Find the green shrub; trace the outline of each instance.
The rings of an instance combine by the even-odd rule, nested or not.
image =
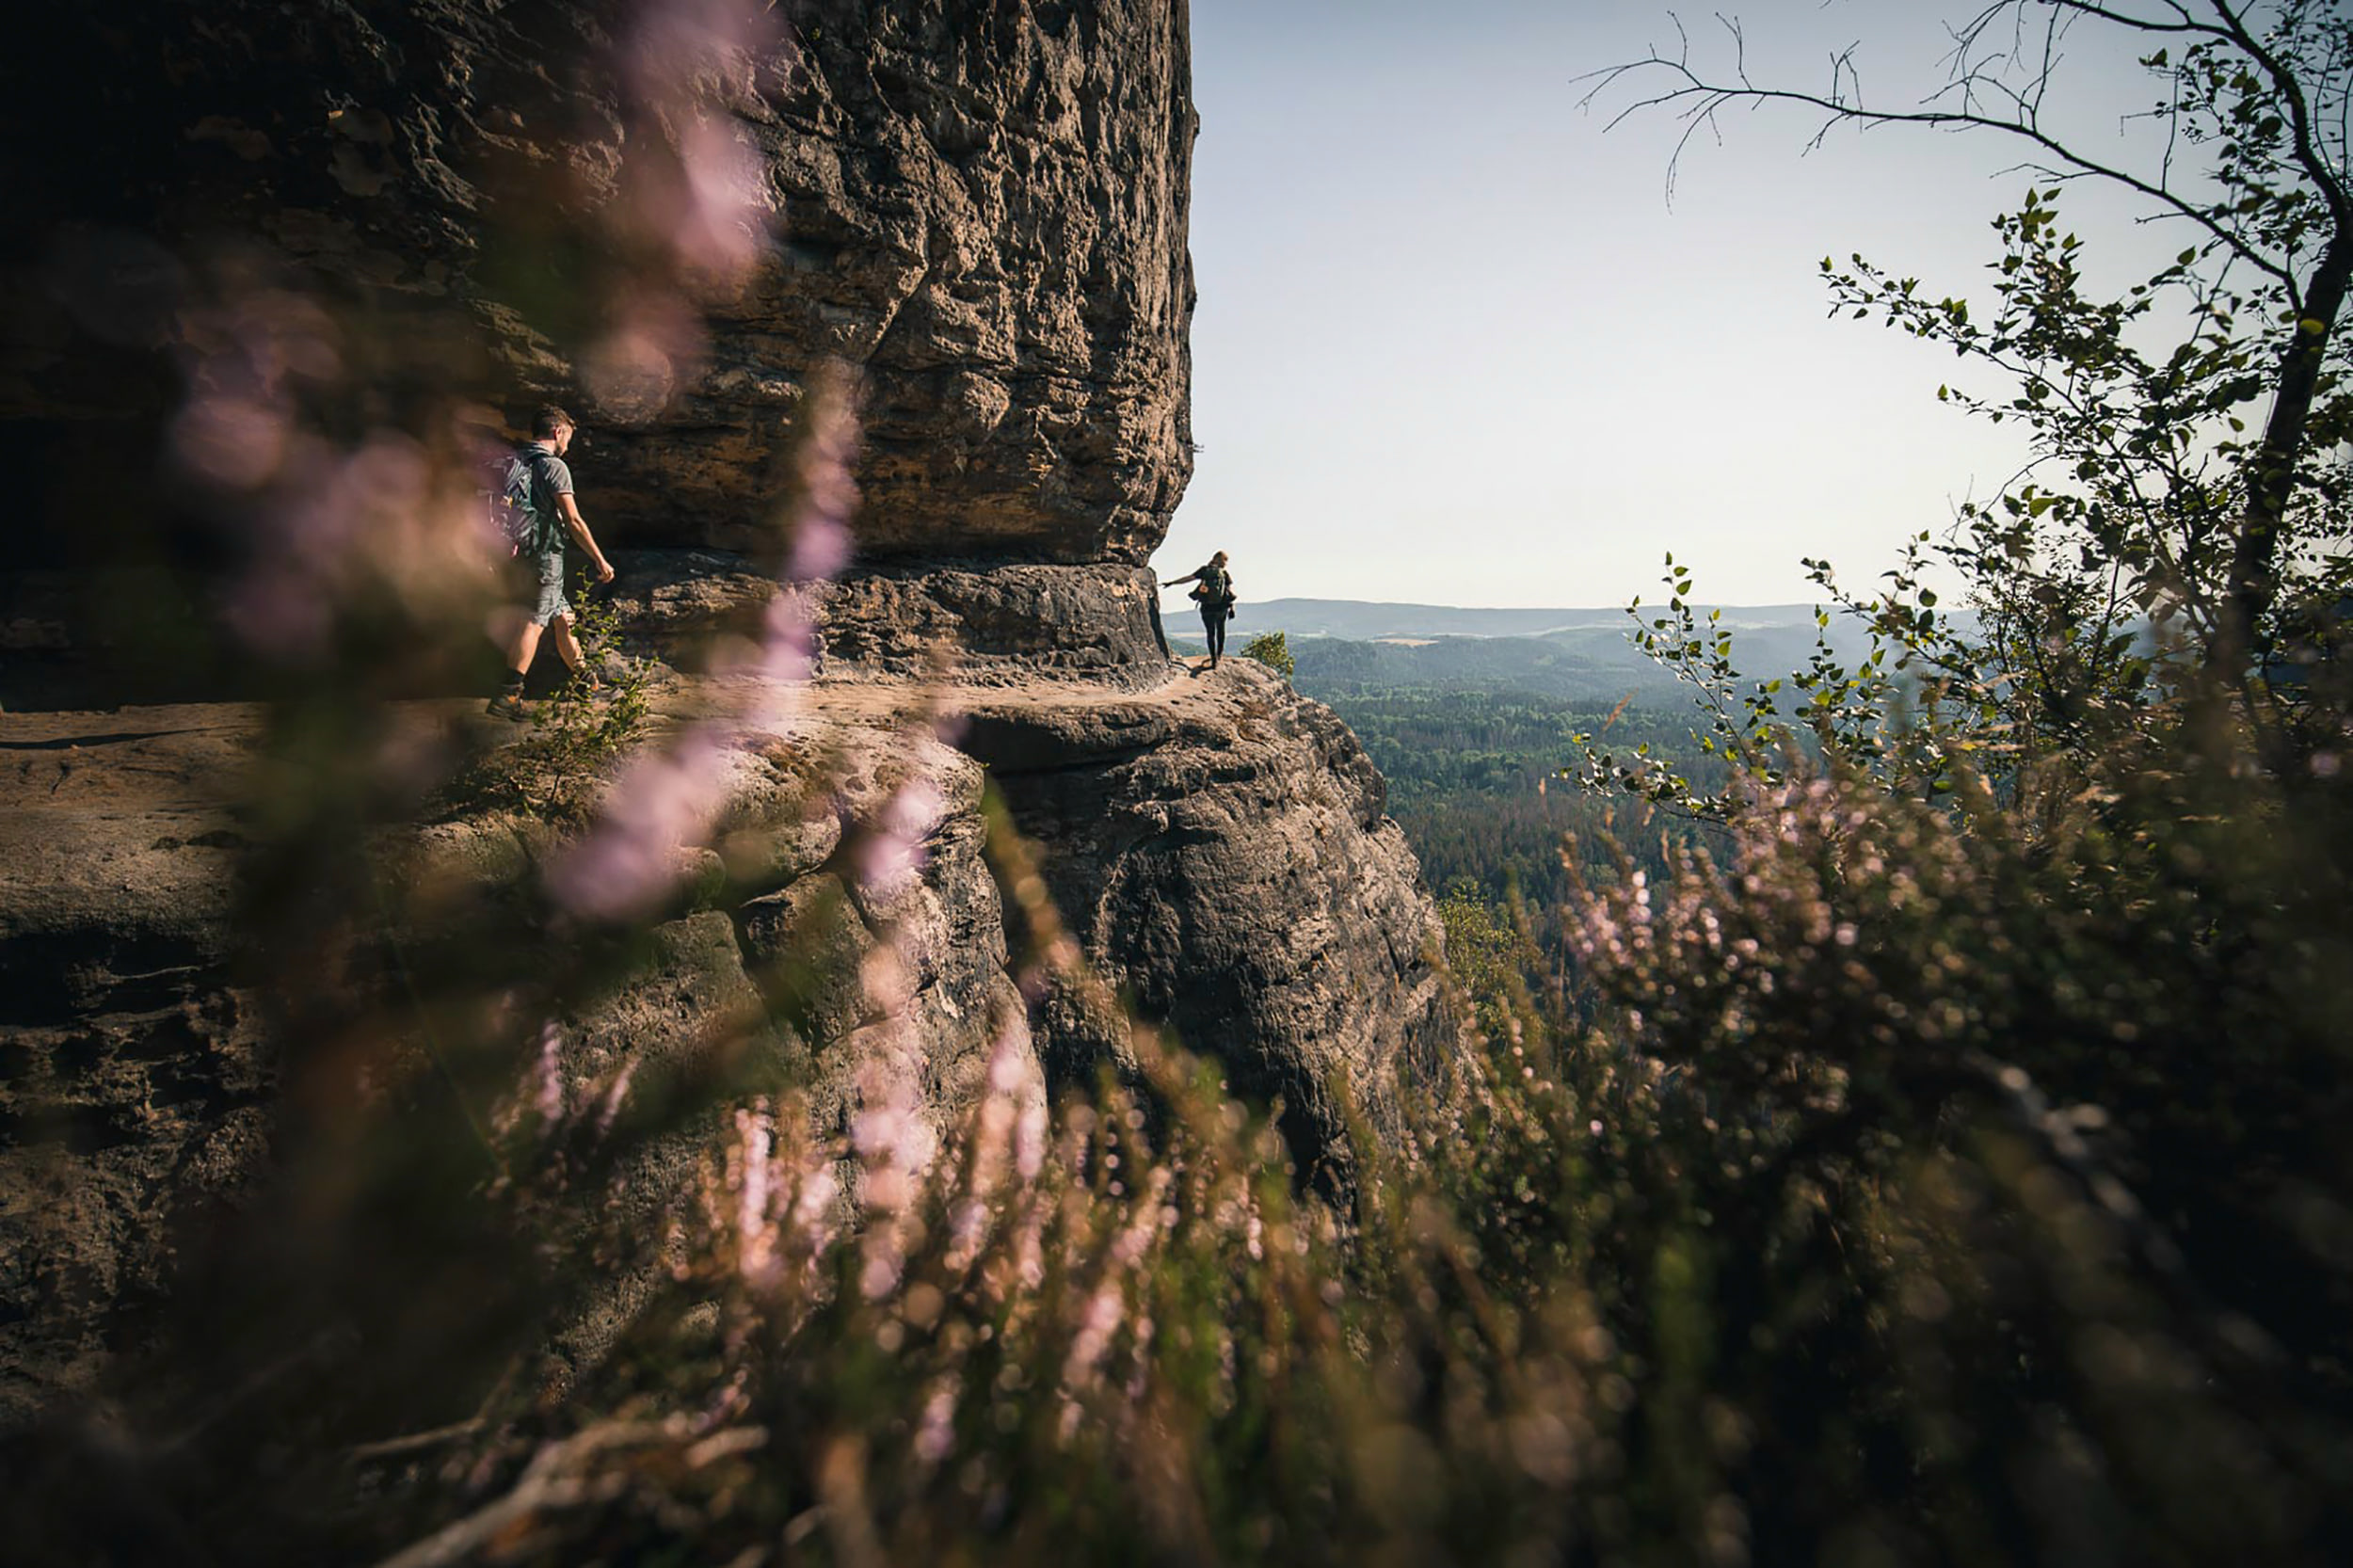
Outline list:
[[[1295,673],[1295,661],[1289,648],[1285,632],[1277,631],[1256,635],[1241,650],[1243,656],[1257,661],[1289,679]]]
[[[505,809],[552,822],[578,824],[586,819],[595,790],[613,762],[644,732],[650,711],[651,664],[622,651],[618,614],[610,602],[577,587],[575,632],[584,655],[584,664],[533,712],[530,729],[518,740],[501,742],[473,759],[442,791],[443,803],[452,809]]]

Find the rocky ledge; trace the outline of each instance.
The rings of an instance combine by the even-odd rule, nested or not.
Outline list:
[[[1130,1066],[1126,1025],[1064,984],[1016,991],[1006,903],[984,857],[983,789],[992,782],[1040,848],[1046,881],[1091,964],[1136,1011],[1225,1064],[1236,1091],[1286,1104],[1283,1128],[1305,1175],[1342,1179],[1341,1096],[1385,1117],[1407,1084],[1434,1080],[1450,1035],[1432,965],[1438,936],[1409,850],[1383,809],[1383,784],[1344,725],[1248,661],[1193,677],[1160,662],[1158,684],[1009,674],[963,684],[838,674],[800,689],[792,707],[739,729],[713,773],[723,798],[711,846],[681,851],[680,874],[626,984],[556,1020],[565,1096],[588,1096],[637,1060],[657,1073],[729,1017],[787,1079],[805,1084],[820,1131],[838,1130],[877,1093],[904,1094],[937,1123],[971,1103],[993,1059],[1047,1087],[1091,1081],[1101,1064]],[[252,814],[263,712],[237,704],[0,717],[0,1413],[14,1418],[91,1378],[117,1340],[171,1281],[176,1240],[263,1171],[279,1119],[271,1010],[243,985],[231,909]],[[447,809],[384,840],[381,862],[421,942],[488,888],[524,885],[561,858],[579,832],[496,804]],[[922,800],[911,877],[877,883],[862,846],[911,788]],[[394,729],[435,744],[484,730],[473,703],[399,704]],[[654,744],[718,701],[725,683],[683,678],[663,687]],[[566,1340],[566,1355],[595,1354],[632,1294],[621,1281]],[[681,1182],[695,1151],[679,1147],[632,1188],[656,1194]]]

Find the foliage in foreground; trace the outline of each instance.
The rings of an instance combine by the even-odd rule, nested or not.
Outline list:
[[[1696,851],[1581,896],[1571,920],[1590,1028],[1516,981],[1508,933],[1465,958],[1485,1032],[1459,1096],[1426,1102],[1401,1145],[1364,1138],[1352,1213],[1297,1197],[1274,1130],[1197,1062],[1139,1029],[1144,1081],[1044,1103],[1002,1046],[984,1099],[939,1142],[906,1106],[872,1105],[839,1141],[817,1136],[794,1083],[740,1053],[726,1082],[553,1087],[524,1039],[485,1036],[455,1063],[490,1140],[487,1158],[422,1061],[293,1154],[306,1248],[239,1255],[253,1314],[197,1318],[126,1381],[107,1487],[185,1541],[243,1560],[365,1560],[413,1541],[397,1561],[1754,1561],[2324,1560],[2353,1496],[2353,1178],[2345,1156],[2353,922],[2309,868],[2343,862],[2353,823],[2335,786],[2289,789],[2200,764],[2129,778],[2040,838],[1975,790],[1959,814],[1846,775],[1757,794],[1721,866]],[[619,1341],[554,1377],[539,1349],[576,1317],[583,1286],[617,1277],[648,1281]],[[660,1225],[616,1193],[644,1153],[688,1133],[703,1174]],[[999,874],[1017,903],[1034,871],[1000,824]],[[1048,908],[1023,969],[1071,961]],[[47,1502],[90,1500],[72,1446]],[[390,1002],[370,1029],[407,1032]]]
[[[584,657],[582,670],[568,671],[564,681],[531,715],[531,728],[520,740],[478,756],[441,791],[445,802],[451,808],[504,808],[552,822],[580,824],[590,818],[590,793],[607,768],[641,735],[651,710],[651,665],[622,653],[618,615],[609,599],[599,595],[584,581],[574,584],[575,634]]]

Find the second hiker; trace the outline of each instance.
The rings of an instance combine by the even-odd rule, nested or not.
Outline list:
[[[518,448],[507,463],[505,500],[516,514],[517,557],[536,573],[536,594],[533,609],[508,649],[507,671],[502,691],[488,705],[489,712],[520,721],[529,714],[521,695],[543,632],[552,628],[556,649],[569,669],[581,671],[584,656],[573,631],[576,616],[566,591],[568,539],[587,556],[599,584],[612,581],[616,571],[599,547],[576,504],[572,475],[563,457],[576,430],[568,412],[552,405],[538,410],[533,423],[534,440]]]
[[[1226,568],[1227,553],[1219,550],[1208,563],[1192,573],[1162,584],[1163,588],[1191,581],[1195,584],[1190,593],[1201,612],[1209,648],[1209,667],[1214,670],[1221,659],[1225,641],[1225,622],[1231,616],[1236,600],[1230,574]]]

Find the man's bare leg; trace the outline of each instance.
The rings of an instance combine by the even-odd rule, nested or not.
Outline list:
[[[568,667],[577,673],[584,667],[584,654],[576,637],[572,619],[568,616],[559,616],[551,621],[548,630],[552,633],[555,649]]]

